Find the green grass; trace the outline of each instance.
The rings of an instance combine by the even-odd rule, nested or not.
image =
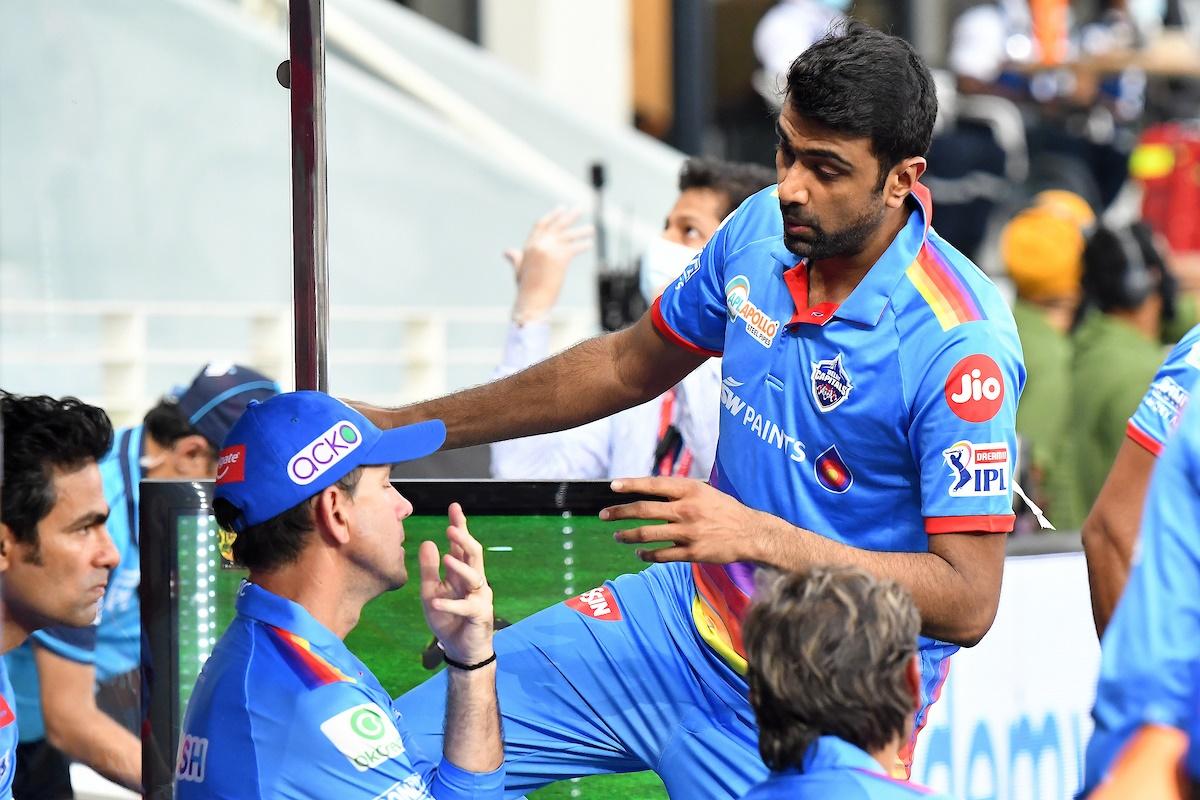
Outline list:
[[[612,542],[613,526],[591,517],[528,516],[524,517],[481,517],[470,521],[471,531],[486,548],[508,548],[512,550],[488,550],[485,555],[488,578],[493,588],[497,615],[514,622],[541,609],[582,592],[620,574],[637,571],[645,566],[629,547]],[[420,664],[420,653],[432,639],[422,615],[415,579],[418,574],[416,555],[418,542],[431,538],[445,552],[445,518],[417,516],[406,521],[406,549],[411,586],[382,596],[367,605],[357,628],[347,637],[347,646],[365,662],[394,697],[433,675]],[[660,781],[652,771],[625,775],[598,776],[552,785],[531,795],[535,799],[620,797],[624,800],[648,800],[667,796]],[[237,570],[219,570],[214,602],[218,627],[222,631],[232,617],[236,589],[244,573]],[[181,629],[181,662],[186,665],[198,661],[195,641],[188,647],[186,633]],[[181,546],[181,583],[187,583],[187,548]],[[195,677],[184,674],[180,677],[187,693]],[[184,585],[180,594],[187,598],[190,585]],[[187,611],[181,608],[181,620]]]

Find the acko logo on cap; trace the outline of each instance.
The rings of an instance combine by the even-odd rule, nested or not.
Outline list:
[[[362,443],[361,433],[352,422],[343,420],[336,423],[293,456],[287,466],[288,477],[297,485],[308,485],[351,453]]]

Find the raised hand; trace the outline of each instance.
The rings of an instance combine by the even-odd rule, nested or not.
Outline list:
[[[557,208],[539,219],[532,228],[522,250],[508,249],[504,255],[513,268],[518,290],[513,310],[513,318],[520,322],[534,321],[545,317],[556,304],[571,259],[591,248],[594,235],[593,225],[576,225],[581,211]]]
[[[422,542],[419,551],[421,600],[428,625],[450,658],[461,663],[475,664],[493,655],[492,642],[494,612],[492,591],[486,580],[482,546],[469,532],[465,516],[460,505],[454,502],[448,509],[448,525],[449,552],[439,558],[438,546],[432,541]],[[445,568],[445,578],[440,575],[439,560]]]

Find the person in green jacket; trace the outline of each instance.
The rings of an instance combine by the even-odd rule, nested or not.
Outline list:
[[[1094,307],[1080,322],[1073,335],[1075,350],[1072,366],[1073,422],[1077,448],[1077,467],[1082,508],[1090,508],[1101,488],[1125,436],[1126,422],[1137,406],[1163,358],[1162,331],[1176,316],[1176,283],[1150,229],[1140,222],[1124,228],[1098,228],[1090,237],[1084,252],[1083,287],[1087,304]]]
[[[1072,350],[1069,333],[1081,299],[1082,258],[1088,231],[1096,220],[1093,211],[1085,199],[1068,191],[1052,190],[1035,195],[1031,205],[1012,218],[1002,232],[1000,242],[1003,262],[1016,291],[1013,313],[1025,358],[1028,379],[1018,408],[1017,425],[1026,491],[1058,529],[1077,529],[1082,520],[1073,454],[1072,407],[1066,379],[1071,369]]]

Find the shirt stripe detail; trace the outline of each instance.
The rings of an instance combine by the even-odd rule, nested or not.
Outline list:
[[[698,346],[685,339],[670,326],[663,316],[660,308],[661,296],[653,302],[650,310],[652,323],[659,332],[672,343],[689,351],[705,357],[722,357],[722,352],[709,350]]]
[[[1127,424],[1126,434],[1132,440],[1156,457],[1161,455],[1164,445],[1137,426],[1135,422],[1131,419]]]
[[[959,324],[984,318],[977,301],[970,289],[936,251],[925,244],[906,271],[906,275],[933,311],[943,330],[948,331]]]
[[[1015,523],[1015,514],[1007,515],[987,515],[932,517],[925,517],[925,533],[930,534],[983,532],[985,533],[1008,533],[1013,530]]]
[[[345,673],[313,651],[309,641],[295,634],[275,626],[266,625],[267,630],[273,634],[274,640],[281,654],[309,689],[315,688],[337,682],[356,682]]]
[[[700,635],[734,670],[744,675],[746,671],[746,655],[741,629],[741,621],[744,617],[750,600],[733,582],[720,565],[692,563],[693,578],[696,586],[696,597],[693,603],[693,615]]]
[[[938,666],[939,674],[929,694],[928,704],[924,704],[922,716],[904,747],[898,753],[898,759],[904,770],[905,778],[911,778],[911,771],[912,761],[919,735],[928,721],[928,712],[938,700],[947,681],[950,668],[950,658],[943,658]]]

